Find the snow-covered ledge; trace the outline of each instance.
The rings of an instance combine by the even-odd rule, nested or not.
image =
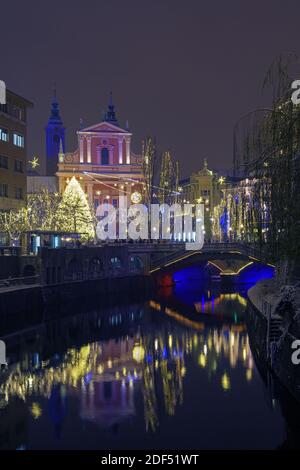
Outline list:
[[[258,282],[257,284],[248,290],[248,296],[251,303],[262,313],[266,312],[264,307],[267,302],[270,307],[271,311],[274,311],[280,299],[280,289],[274,279],[267,279]]]

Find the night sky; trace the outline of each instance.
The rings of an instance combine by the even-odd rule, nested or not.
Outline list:
[[[73,151],[76,145],[76,132],[81,117],[85,126],[99,122],[106,107],[110,90],[112,90],[118,118],[123,126],[127,118],[134,136],[133,151],[141,152],[141,139],[149,134],[156,136],[160,151],[169,149],[181,165],[181,175],[185,176],[201,167],[203,158],[207,157],[210,168],[232,168],[232,133],[235,122],[244,114],[267,103],[260,90],[265,72],[276,55],[283,51],[299,52],[300,42],[300,0],[204,0],[86,0],[16,1],[1,2],[0,12],[1,27],[0,32],[0,78],[6,81],[7,87],[34,102],[29,121],[29,157],[37,153],[44,158],[44,129],[49,116],[53,85],[56,81],[62,118],[67,129],[67,151]]]

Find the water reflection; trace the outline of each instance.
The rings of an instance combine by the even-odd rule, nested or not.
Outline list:
[[[166,425],[166,417],[175,420],[172,432],[181,435],[180,422],[191,434],[184,437],[194,446],[193,426],[189,427],[193,414],[198,412],[200,405],[191,390],[191,385],[202,390],[210,389],[219,401],[230,394],[235,395],[247,390],[256,375],[245,324],[242,318],[246,303],[244,295],[237,293],[204,293],[200,302],[193,300],[185,304],[180,296],[163,291],[145,303],[117,308],[95,311],[50,322],[28,333],[25,340],[23,335],[8,344],[9,369],[2,373],[0,388],[0,447],[4,448],[53,446],[49,433],[59,440],[65,439],[64,445],[70,447],[83,446],[91,449],[93,445],[79,426],[78,421],[95,425],[99,433],[109,429],[114,435],[120,433],[120,440],[113,445],[130,445],[140,439],[140,446],[147,447],[147,434],[155,435],[161,427],[173,427],[172,420]],[[122,425],[131,422],[133,437],[122,437]],[[46,438],[37,437],[35,430],[40,422]],[[83,434],[80,443],[75,436],[77,427]],[[111,445],[110,437],[101,434],[103,440]],[[161,438],[161,446],[170,445]],[[186,409],[186,416],[181,415],[181,409]],[[214,413],[213,399],[210,412]]]

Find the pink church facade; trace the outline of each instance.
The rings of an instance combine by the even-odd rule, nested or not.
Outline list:
[[[145,187],[143,174],[142,157],[134,154],[131,150],[132,133],[127,129],[120,127],[116,118],[112,101],[110,101],[109,107],[103,121],[87,128],[77,131],[78,147],[75,152],[64,154],[61,150],[59,157],[57,175],[61,194],[71,178],[76,177],[87,195],[90,205],[96,209],[99,204],[108,203],[118,207],[119,196],[126,196],[129,204],[135,202],[142,202]]]

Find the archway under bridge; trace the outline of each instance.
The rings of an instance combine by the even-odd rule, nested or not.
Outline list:
[[[189,268],[193,267],[206,265],[209,275],[213,277],[216,276],[228,282],[236,281],[247,282],[251,282],[251,279],[245,280],[245,276],[252,271],[253,279],[256,280],[256,276],[255,271],[264,269],[266,277],[272,277],[275,266],[258,257],[253,256],[253,252],[249,251],[249,247],[237,244],[227,244],[209,244],[199,251],[184,251],[180,253],[174,253],[160,260],[159,264],[150,270],[159,285],[164,286],[171,285],[175,283],[174,274],[179,272],[183,272]]]

